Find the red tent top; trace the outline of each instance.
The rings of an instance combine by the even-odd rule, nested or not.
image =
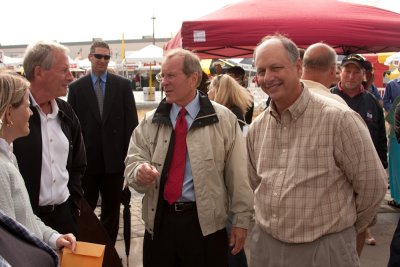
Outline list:
[[[176,47],[182,47],[196,52],[201,58],[246,57],[251,57],[255,46],[259,43],[263,36],[277,32],[288,36],[300,47],[306,47],[311,44],[322,41],[336,48],[339,54],[360,53],[371,53],[386,51],[395,51],[400,50],[400,14],[368,6],[353,4],[331,0],[310,1],[306,0],[245,0],[234,4],[229,5],[196,20],[183,22],[180,32],[165,46],[166,50]]]

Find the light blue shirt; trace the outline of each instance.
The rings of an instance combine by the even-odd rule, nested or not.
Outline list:
[[[92,73],[90,74],[91,76],[93,87],[94,89],[95,87],[95,85],[98,78],[100,78],[100,83],[102,90],[104,96],[105,94],[105,84],[107,80],[107,72],[103,73],[100,77],[98,77]]]
[[[193,181],[193,177],[191,169],[190,161],[187,150],[186,152],[186,158],[184,178],[182,189],[182,193],[181,197],[176,201],[181,202],[190,202],[195,201],[195,195]],[[199,94],[198,91],[195,97],[185,108],[188,111],[185,117],[187,122],[188,128],[189,130],[200,109]],[[177,105],[178,104],[173,103],[169,116],[174,128],[175,128],[176,122],[181,106]],[[186,144],[189,145],[191,144]]]

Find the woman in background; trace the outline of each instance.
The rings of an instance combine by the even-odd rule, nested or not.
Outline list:
[[[74,251],[76,244],[76,240],[74,234],[69,234],[61,235],[57,232],[44,224],[33,212],[23,178],[19,172],[15,156],[13,152],[12,142],[17,138],[25,136],[29,134],[29,125],[28,121],[32,113],[29,106],[29,83],[23,78],[15,74],[4,72],[0,72],[0,208],[7,216],[23,225],[35,236],[54,249],[59,249],[63,247],[67,247]],[[28,251],[24,251],[24,257],[22,257],[25,261],[24,266],[37,266],[38,259],[31,255],[25,255]],[[16,257],[5,258],[12,266],[19,266],[13,263],[19,259]],[[55,266],[53,259],[51,257],[46,260],[48,264],[39,266]]]
[[[237,116],[239,124],[242,130],[246,134],[246,123],[244,117],[244,115],[249,108],[252,104],[252,97],[250,93],[243,87],[233,78],[226,74],[222,74],[224,75],[219,75],[213,78],[210,84],[208,95],[210,99],[228,108]]]
[[[248,91],[243,87],[233,78],[227,74],[223,74],[214,77],[211,82],[209,88],[208,95],[209,99],[214,101],[226,107],[232,111],[237,117],[239,125],[244,135],[246,134],[247,130],[247,125],[245,121],[244,115],[248,109],[252,104],[252,97]],[[228,247],[228,257],[229,267],[248,267],[246,255],[243,248],[237,255],[232,255],[231,251],[232,247]],[[229,212],[228,217],[228,222],[226,226],[229,237],[232,223],[232,216]]]

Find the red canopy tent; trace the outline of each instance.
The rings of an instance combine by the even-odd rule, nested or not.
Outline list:
[[[179,33],[165,45],[164,50],[180,47],[196,52],[200,58],[219,58],[252,57],[253,49],[260,41],[263,36],[277,32],[287,35],[300,47],[306,47],[311,44],[322,41],[334,47],[339,54],[360,53],[374,53],[388,51],[400,51],[400,14],[368,6],[347,3],[334,0],[322,0],[318,1],[300,0],[245,0],[240,2],[226,6],[210,14],[195,20],[183,22]]]

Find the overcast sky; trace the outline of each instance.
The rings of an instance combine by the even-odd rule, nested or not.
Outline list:
[[[124,32],[125,39],[137,39],[145,35],[152,35],[153,29],[153,22],[152,18],[154,13],[155,36],[169,38],[177,33],[183,21],[196,19],[229,4],[237,2],[240,0],[111,0],[107,1],[103,0],[2,0],[0,4],[0,45],[27,44],[40,40],[55,40],[61,42],[90,41],[94,38],[98,37],[108,40],[121,39]]]
[[[0,45],[27,44],[41,40],[55,40],[61,42],[90,41],[94,38],[100,37],[106,40],[112,40],[121,39],[124,32],[125,39],[137,39],[145,35],[152,35],[153,27],[151,17],[155,16],[155,37],[171,38],[180,28],[183,21],[196,19],[229,4],[235,3],[241,0],[111,0],[107,1],[101,0],[1,0],[0,5]],[[400,13],[400,0],[341,0],[353,2],[362,2],[391,9]],[[323,0],[310,0],[314,1],[325,1]]]

